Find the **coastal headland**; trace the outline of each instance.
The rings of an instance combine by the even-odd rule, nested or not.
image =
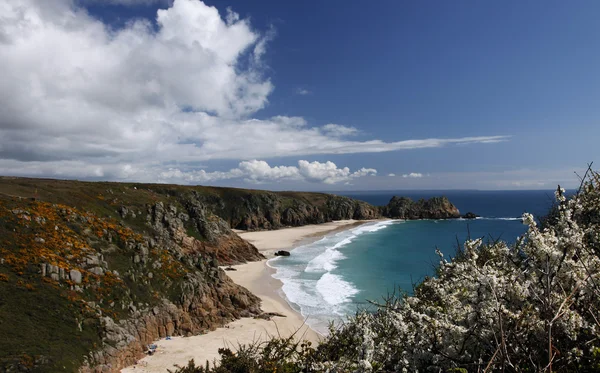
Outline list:
[[[136,370],[161,371],[194,358],[198,361],[215,359],[218,348],[296,332],[296,336],[317,342],[319,336],[304,324],[305,320],[279,296],[280,283],[271,277],[264,260],[278,250],[290,249],[304,239],[311,239],[373,219],[390,218],[411,219],[460,217],[458,210],[444,197],[415,201],[396,197],[386,206],[380,207],[346,197],[321,193],[277,192],[227,188],[154,184],[92,182],[0,177],[0,319],[0,334],[7,337],[0,340],[0,367],[7,370],[23,366],[40,371],[116,372],[140,362],[151,343],[157,345],[156,353],[136,366]],[[231,265],[236,271],[225,271]]]

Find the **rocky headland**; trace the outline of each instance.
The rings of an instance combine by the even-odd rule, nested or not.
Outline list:
[[[394,196],[387,205],[382,208],[382,216],[394,219],[407,219],[411,220],[418,219],[449,219],[461,217],[459,210],[445,197],[434,197],[427,200],[422,199],[415,202],[409,198]]]
[[[172,335],[195,335],[211,330],[237,318],[261,315],[260,300],[246,289],[232,282],[219,266],[264,259],[253,245],[240,238],[232,229],[263,230],[349,219],[364,220],[384,217],[406,219],[439,219],[460,217],[458,210],[444,197],[415,202],[395,196],[387,206],[379,207],[345,197],[319,193],[273,192],[213,187],[69,181],[0,177],[0,336],[0,371],[47,371],[118,372],[120,368],[134,363],[146,351],[146,345],[157,339]]]

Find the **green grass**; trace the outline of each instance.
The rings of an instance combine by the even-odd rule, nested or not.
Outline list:
[[[100,344],[99,323],[96,318],[85,318],[81,311],[68,300],[64,290],[55,288],[51,285],[41,281],[33,282],[35,288],[30,290],[18,285],[19,276],[10,273],[9,281],[0,283],[0,354],[0,369],[16,362],[26,365],[36,360],[48,362],[31,371],[56,372],[74,372],[82,364],[83,358],[94,346]],[[82,331],[79,330],[77,320],[82,321]]]

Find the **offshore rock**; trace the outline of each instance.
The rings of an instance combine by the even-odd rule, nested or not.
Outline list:
[[[480,217],[480,216],[472,212],[468,212],[462,217],[465,219],[475,219],[479,217]]]

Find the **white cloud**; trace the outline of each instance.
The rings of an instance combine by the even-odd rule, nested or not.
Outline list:
[[[347,166],[341,169],[336,167],[335,163],[328,161],[326,163],[312,162],[302,160],[298,162],[300,174],[307,180],[316,182],[321,181],[327,184],[333,184],[342,181],[346,181],[353,178],[361,177],[371,175],[375,175],[377,171],[371,168],[362,168],[352,174]]]
[[[312,92],[306,89],[302,88],[298,88],[296,91],[297,94],[300,95],[308,95],[312,93]]]
[[[316,161],[312,162],[301,160],[298,163],[298,167],[292,166],[277,166],[271,167],[267,162],[258,160],[240,162],[237,168],[232,169],[227,172],[223,172],[217,171],[213,172],[197,171],[194,170],[185,172],[174,168],[165,171],[160,174],[160,180],[164,182],[193,183],[202,183],[233,179],[243,179],[252,183],[275,182],[289,180],[318,183],[333,184],[346,181],[357,178],[372,175],[376,175],[377,171],[374,169],[363,168],[352,173],[348,167],[338,168],[334,163],[329,161],[322,163]]]
[[[173,0],[83,0],[84,3],[104,3],[121,5],[130,6],[147,5],[162,4],[168,4]]]
[[[507,140],[506,136],[489,136],[442,139],[424,139],[389,142],[376,139],[359,139],[360,132],[355,128],[337,124],[311,126],[301,117],[278,116],[263,120],[251,119],[253,114],[266,106],[273,87],[265,72],[263,59],[268,42],[275,35],[272,29],[262,34],[252,29],[249,22],[230,10],[220,15],[218,10],[196,0],[175,0],[169,8],[157,10],[157,27],[144,20],[133,21],[117,31],[91,16],[73,0],[6,0],[0,3],[0,127],[0,172],[6,174],[124,179],[133,178],[154,180],[163,172],[170,173],[174,163],[192,164],[215,159],[236,160],[315,155],[383,152],[407,149],[443,147],[447,145],[497,142]],[[347,175],[327,168],[331,183]],[[318,171],[311,166],[305,170],[309,176]],[[123,3],[145,2],[141,0],[117,0]]]
[[[322,132],[328,136],[337,137],[343,137],[348,136],[357,135],[359,131],[355,128],[336,124],[330,124],[325,125],[321,127]]]
[[[393,173],[389,173],[388,176],[390,177],[394,177],[397,175]]]
[[[423,174],[421,173],[415,173],[414,172],[407,174],[403,174],[402,177],[405,178],[422,178],[423,176]]]

